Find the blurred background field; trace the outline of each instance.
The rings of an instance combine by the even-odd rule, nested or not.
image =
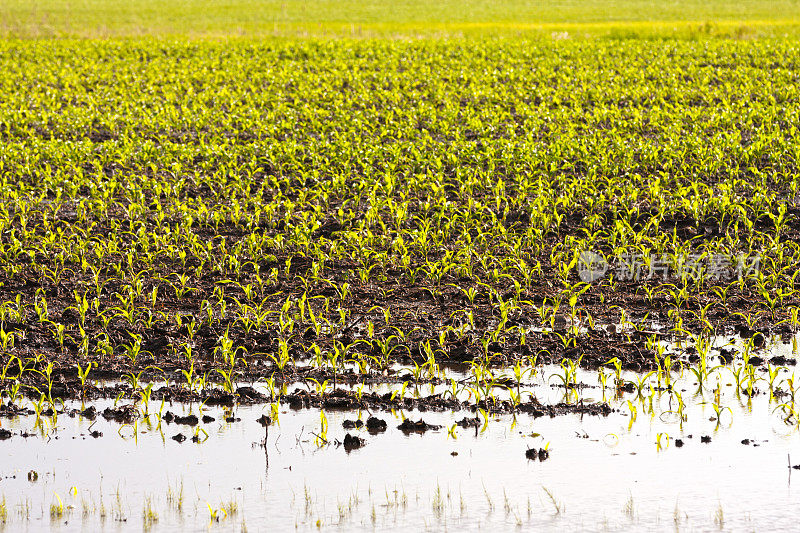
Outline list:
[[[794,37],[800,35],[800,2],[796,0],[756,0],[735,2],[719,0],[656,1],[636,0],[549,0],[529,1],[443,0],[434,3],[427,0],[313,1],[283,0],[3,0],[0,4],[0,36],[23,38],[72,37],[89,38],[135,37],[139,36],[207,38],[232,37],[397,37],[516,36],[558,38],[617,38],[634,37],[657,38],[725,38]]]

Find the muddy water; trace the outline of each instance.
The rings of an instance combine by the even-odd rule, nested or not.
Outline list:
[[[723,411],[719,422],[711,404],[713,393],[695,397],[693,381],[686,375],[674,387],[683,391],[686,421],[679,423],[674,395],[654,393],[651,399],[606,391],[606,398],[616,410],[606,417],[569,415],[557,417],[493,416],[476,428],[447,428],[474,413],[386,412],[372,414],[389,422],[387,431],[372,436],[365,430],[344,430],[343,420],[369,417],[369,413],[327,411],[327,433],[322,433],[320,410],[281,408],[277,424],[272,424],[264,447],[265,429],[256,421],[270,406],[241,408],[233,413],[240,421],[226,422],[227,411],[184,405],[165,405],[163,413],[210,415],[216,420],[198,425],[200,442],[191,442],[195,430],[190,426],[142,421],[129,427],[98,417],[94,422],[61,414],[56,418],[27,416],[1,420],[13,437],[1,442],[0,499],[4,498],[3,525],[8,531],[187,530],[263,531],[267,529],[418,530],[536,528],[540,530],[793,530],[800,496],[800,471],[789,469],[787,455],[800,465],[800,441],[796,427],[785,424],[768,393],[736,397],[727,371],[718,371]],[[553,368],[543,369],[527,388],[546,404],[564,400],[564,390],[550,385]],[[404,417],[442,426],[439,430],[407,435],[396,428]],[[601,400],[603,396],[594,373],[581,373],[579,378],[589,386],[579,393],[584,402]],[[348,432],[365,439],[364,447],[347,452],[340,443]],[[524,452],[529,448],[548,448],[550,458],[529,460]],[[188,438],[182,443],[172,439],[179,433]],[[100,411],[112,403],[96,403]]]

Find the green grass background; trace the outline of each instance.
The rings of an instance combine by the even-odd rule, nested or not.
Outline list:
[[[392,37],[482,35],[513,35],[569,37],[685,37],[717,36],[742,38],[800,36],[800,0],[757,0],[733,1],[711,0],[656,1],[636,0],[437,0],[369,0],[363,1],[303,0],[1,0],[0,5],[0,36],[27,38],[50,37],[120,37],[149,36],[164,37],[301,36]]]

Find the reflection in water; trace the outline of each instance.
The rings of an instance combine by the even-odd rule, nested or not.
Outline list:
[[[5,456],[0,484],[0,517],[10,531],[116,529],[120,526],[157,530],[218,528],[239,530],[340,528],[369,530],[388,528],[413,531],[451,528],[626,529],[793,529],[797,482],[791,484],[791,460],[800,463],[796,426],[785,423],[780,401],[767,393],[767,374],[757,384],[766,392],[749,397],[735,392],[734,369],[719,368],[710,377],[709,386],[699,395],[693,374],[673,375],[673,390],[653,390],[654,376],[627,393],[598,387],[598,373],[578,371],[575,377],[586,385],[568,393],[551,377],[560,367],[544,367],[520,387],[543,402],[608,400],[614,409],[608,416],[510,416],[469,412],[345,412],[263,407],[240,407],[235,413],[176,404],[163,406],[175,416],[169,424],[155,415],[126,424],[62,413],[55,417],[28,415],[2,420],[11,437],[1,443]],[[398,428],[405,419],[425,422],[429,430],[403,432]],[[369,432],[366,423],[370,416],[387,421],[387,431]],[[345,450],[343,443],[346,435],[363,439],[363,446]],[[788,370],[772,379],[776,390],[787,387]],[[623,373],[624,381],[641,380],[641,376]],[[99,413],[113,404],[97,403]],[[151,404],[150,413],[157,413],[162,406]],[[365,422],[343,427],[345,420]],[[82,406],[67,404],[68,411]]]

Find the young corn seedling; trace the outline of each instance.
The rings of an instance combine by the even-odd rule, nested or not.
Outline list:
[[[621,391],[625,384],[623,379],[621,375],[622,373],[622,362],[619,358],[615,357],[606,362],[605,365],[612,364],[614,369],[615,383],[615,388],[617,391]]]
[[[283,374],[289,363],[293,361],[290,355],[287,341],[283,338],[279,339],[278,354],[266,354],[273,362],[276,369]]]
[[[85,393],[86,382],[89,373],[92,369],[97,367],[97,363],[93,361],[87,363],[85,367],[81,367],[80,363],[76,364],[77,368],[78,375],[81,385],[81,391],[82,397]]]
[[[142,351],[142,341],[143,339],[141,335],[129,332],[129,336],[133,339],[130,343],[121,345],[123,355],[129,360],[132,365],[135,365],[138,358],[141,353],[147,353]]]
[[[328,444],[327,436],[328,426],[328,421],[324,411],[320,411],[320,425],[319,434],[313,433],[315,437],[315,443],[318,447],[327,444]]]

